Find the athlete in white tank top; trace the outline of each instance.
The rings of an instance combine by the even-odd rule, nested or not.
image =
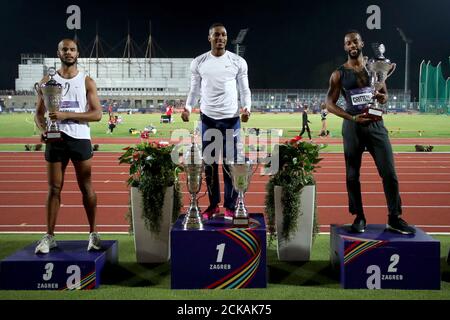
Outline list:
[[[77,69],[77,61],[79,54],[77,45],[72,39],[63,39],[58,45],[57,54],[61,61],[61,67],[53,79],[64,86],[68,83],[70,87],[67,93],[63,92],[60,110],[48,113],[48,118],[59,123],[60,130],[72,138],[65,137],[60,141],[48,141],[45,133],[47,129],[45,115],[46,109],[42,95],[38,95],[35,117],[35,122],[41,133],[41,140],[46,143],[45,158],[47,162],[48,190],[49,190],[46,203],[47,227],[47,232],[38,243],[35,249],[35,254],[45,254],[57,246],[54,236],[57,217],[60,207],[61,196],[66,168],[70,160],[72,161],[87,217],[90,235],[87,249],[88,251],[101,249],[100,238],[96,230],[96,218],[97,198],[91,181],[92,155],[89,122],[100,121],[102,117],[102,110],[98,96],[95,82]],[[41,80],[41,84],[48,81],[50,77],[46,76]]]
[[[60,107],[60,112],[68,112],[83,113],[88,111],[89,107],[86,96],[86,76],[83,72],[79,71],[77,75],[70,79],[63,78],[57,73],[54,77],[55,81],[61,84],[65,89],[66,83],[70,84],[67,93],[63,91],[63,95]],[[74,138],[81,139],[91,139],[89,123],[70,119],[64,120],[57,120],[61,131]]]

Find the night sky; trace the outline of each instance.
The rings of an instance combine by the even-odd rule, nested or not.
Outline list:
[[[13,89],[21,53],[43,53],[49,56],[56,56],[56,45],[62,37],[73,37],[74,32],[66,28],[67,13],[66,8],[73,3],[81,7],[81,29],[77,33],[82,46],[84,56],[89,55],[95,35],[96,22],[98,22],[99,34],[104,43],[104,53],[109,57],[122,56],[129,20],[132,38],[143,50],[148,33],[149,19],[152,24],[152,35],[158,46],[155,53],[157,57],[194,57],[210,49],[207,39],[208,28],[214,22],[224,22],[228,32],[228,49],[233,50],[231,42],[244,27],[250,29],[244,41],[246,48],[245,57],[249,66],[250,88],[327,88],[330,73],[347,59],[343,47],[343,36],[348,29],[356,29],[360,31],[366,44],[364,55],[372,56],[370,42],[383,42],[386,47],[385,56],[397,63],[397,70],[388,81],[388,87],[402,89],[404,85],[404,71],[405,45],[395,27],[400,27],[413,42],[411,46],[410,82],[413,98],[418,94],[419,63],[424,59],[435,65],[442,60],[445,79],[450,76],[448,57],[450,53],[450,0],[333,1],[317,0],[306,3],[298,1],[235,1],[172,1],[168,0],[130,1],[61,1],[1,1],[0,20],[0,38],[2,42],[0,57],[0,89]],[[367,6],[377,4],[381,9],[381,30],[370,30],[365,26],[370,14],[366,13]],[[143,53],[136,49],[136,57],[142,57]]]

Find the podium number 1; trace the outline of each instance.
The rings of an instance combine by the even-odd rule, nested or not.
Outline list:
[[[223,244],[220,244],[216,246],[216,250],[218,250],[217,258],[216,261],[217,263],[221,263],[223,259],[223,256],[225,248],[225,243],[221,243]]]

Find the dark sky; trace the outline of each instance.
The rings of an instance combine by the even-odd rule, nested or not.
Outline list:
[[[43,53],[49,56],[55,56],[57,42],[63,37],[74,35],[66,27],[67,14],[65,9],[73,3],[81,7],[81,30],[77,32],[84,49],[90,48],[95,36],[96,20],[99,26],[99,34],[105,43],[104,48],[108,56],[121,56],[127,31],[127,21],[130,21],[131,35],[136,43],[143,46],[148,35],[148,20],[152,20],[152,35],[160,48],[156,52],[157,57],[194,57],[209,50],[207,35],[209,24],[219,21],[226,25],[229,37],[229,49],[232,49],[231,41],[243,27],[250,29],[243,43],[247,46],[245,57],[249,66],[250,88],[326,88],[330,74],[336,66],[344,62],[346,58],[343,48],[343,34],[349,29],[358,29],[367,45],[364,54],[371,56],[370,42],[383,42],[386,47],[386,56],[398,64],[397,70],[388,81],[389,88],[404,88],[404,76],[405,46],[395,27],[400,27],[413,42],[411,46],[411,86],[413,97],[417,95],[419,65],[422,60],[431,60],[434,65],[442,60],[445,79],[450,76],[448,57],[450,53],[450,1],[446,0],[334,1],[316,0],[307,2],[281,0],[239,1],[235,0],[221,1],[172,1],[168,0],[90,1],[21,1],[7,2],[2,0],[0,14],[0,89],[13,88],[21,53]],[[365,26],[369,16],[366,12],[367,6],[377,4],[381,9],[381,30],[370,30]]]

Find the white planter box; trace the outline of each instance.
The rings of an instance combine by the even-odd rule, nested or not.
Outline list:
[[[275,225],[277,232],[277,247],[278,259],[282,261],[310,261],[313,233],[314,215],[315,193],[315,185],[303,187],[301,193],[299,194],[301,206],[297,222],[297,231],[291,235],[289,242],[281,236],[282,232],[283,216],[283,204],[281,200],[282,194],[282,187],[276,185],[274,190],[275,200]]]
[[[170,235],[171,219],[173,207],[174,186],[167,188],[165,194],[160,232],[158,234],[150,231],[145,227],[145,223],[142,217],[143,208],[142,201],[142,194],[137,187],[131,187],[131,206],[135,245],[136,257],[138,263],[160,263],[167,262],[170,257]]]

